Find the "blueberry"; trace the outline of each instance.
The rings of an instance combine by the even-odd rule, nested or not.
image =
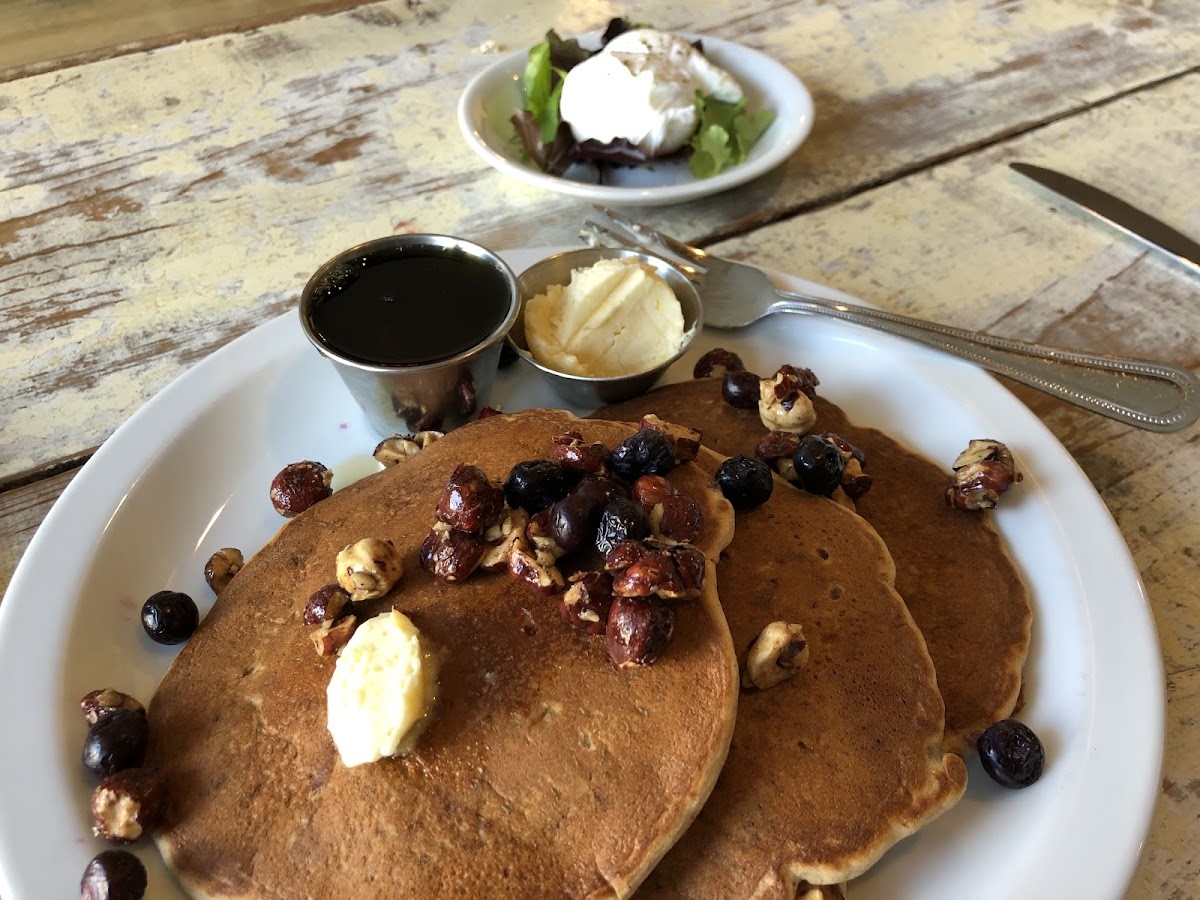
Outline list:
[[[164,590],[154,594],[144,602],[141,612],[141,621],[148,636],[157,643],[166,644],[177,644],[186,641],[199,625],[199,614],[195,602],[186,593]]]
[[[722,396],[726,403],[736,408],[743,409],[758,409],[760,394],[760,379],[757,374],[745,371],[731,371],[726,373],[722,383]]]
[[[147,886],[147,873],[141,861],[128,850],[110,849],[102,852],[92,859],[85,870],[80,886],[82,900],[140,900],[144,897]]]
[[[504,495],[510,507],[524,509],[532,515],[546,508],[566,495],[568,488],[568,479],[565,471],[557,462],[541,459],[521,462],[515,465],[509,473],[504,485]]]
[[[590,474],[585,476],[571,489],[570,493],[598,497],[601,506],[605,505],[612,499],[618,496],[628,498],[630,494],[628,487],[617,479],[604,475]]]
[[[85,767],[101,778],[129,768],[139,767],[143,763],[149,736],[148,720],[144,710],[135,710],[116,708],[89,728],[82,750],[82,762]]]
[[[551,508],[549,526],[549,534],[561,548],[568,553],[573,553],[593,544],[599,516],[606,502],[600,496],[584,493],[573,493],[556,502]]]
[[[1011,718],[996,722],[987,728],[978,739],[977,747],[983,770],[996,782],[1007,788],[1022,788],[1031,785],[1039,779],[1043,770],[1045,754],[1041,741],[1033,731],[1021,722]]]
[[[596,547],[601,553],[606,555],[618,544],[627,540],[640,540],[649,536],[650,532],[649,522],[646,514],[640,505],[630,499],[618,497],[610,501],[602,511],[596,534]]]
[[[643,429],[621,443],[611,453],[611,466],[618,475],[631,483],[644,475],[666,475],[676,466],[675,449],[670,439],[663,433],[649,429]]]
[[[736,509],[747,509],[762,505],[771,495],[774,484],[771,469],[762,461],[741,455],[724,460],[716,474],[716,480],[724,495]]]
[[[810,434],[801,438],[799,445],[793,456],[793,461],[800,487],[811,493],[828,496],[840,485],[845,465],[841,451],[832,441],[816,435]]]

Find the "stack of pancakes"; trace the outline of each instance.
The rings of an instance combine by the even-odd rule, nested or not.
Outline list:
[[[503,575],[477,575],[460,584],[440,585],[420,570],[416,556],[449,473],[465,461],[500,479],[519,460],[549,457],[553,436],[572,429],[612,447],[634,432],[634,426],[537,410],[492,418],[461,428],[406,462],[345,488],[287,524],[237,575],[169,670],[150,707],[152,764],[165,770],[169,787],[166,821],[156,837],[165,858],[193,897],[623,897],[642,885],[637,896],[834,898],[837,884],[860,874],[896,842],[953,804],[965,789],[965,767],[958,755],[983,719],[1012,710],[1024,649],[999,654],[995,689],[952,710],[932,633],[943,634],[948,659],[963,659],[993,636],[970,633],[951,615],[931,631],[893,585],[930,564],[926,559],[893,562],[879,522],[778,483],[766,505],[735,515],[710,478],[723,458],[710,450],[671,473],[672,482],[701,505],[706,526],[697,544],[709,560],[704,595],[682,609],[670,651],[652,667],[616,670],[605,659],[603,641],[565,626],[553,598],[540,597]],[[438,715],[411,755],[348,769],[340,763],[325,725],[325,690],[334,660],[316,656],[300,619],[307,596],[331,580],[336,551],[363,536],[390,539],[404,554],[406,575],[375,608],[401,610],[446,653]],[[697,382],[652,393],[635,405],[600,411],[603,418],[637,422],[643,412],[702,428],[706,445],[726,454],[754,447],[763,428],[701,404],[714,383]],[[779,620],[802,624],[811,655],[803,672],[771,689],[739,693],[739,657],[765,624]],[[980,543],[981,565],[1013,576],[1010,593],[1023,591],[999,545]],[[1028,601],[1024,618],[1001,637],[1028,636]],[[881,493],[881,468],[870,467]]]

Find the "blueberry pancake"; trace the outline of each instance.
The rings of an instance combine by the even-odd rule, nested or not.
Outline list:
[[[654,665],[617,669],[605,654],[605,639],[567,626],[555,598],[533,592],[504,572],[477,572],[459,583],[440,584],[421,568],[419,553],[448,477],[462,463],[474,464],[498,481],[519,461],[549,457],[553,437],[574,428],[611,448],[634,432],[628,425],[576,419],[563,412],[536,410],[472,423],[396,465],[333,494],[290,521],[233,579],[175,661],[150,704],[151,764],[165,771],[168,788],[165,825],[156,835],[161,851],[185,888],[196,898],[622,897],[630,894],[694,818],[715,783],[731,739],[738,689],[736,655],[717,600],[713,561],[732,536],[732,510],[703,470],[688,462],[670,473],[672,483],[701,507],[703,527],[694,544],[704,553],[707,575],[701,596],[679,606],[672,642]],[[439,706],[410,753],[347,768],[326,729],[326,695],[336,657],[318,655],[301,618],[308,596],[332,580],[338,551],[368,535],[393,542],[403,557],[404,576],[373,608],[400,611],[440,649]]]

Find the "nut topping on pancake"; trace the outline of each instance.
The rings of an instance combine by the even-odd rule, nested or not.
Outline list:
[[[416,454],[429,445],[444,436],[443,432],[430,430],[420,431],[413,435],[394,435],[385,439],[378,444],[373,452],[373,457],[384,466],[393,466]]]
[[[674,634],[676,615],[674,608],[642,597],[615,597],[610,611],[606,628],[606,648],[611,661],[619,668],[652,665],[664,654]]]
[[[976,439],[970,441],[968,446],[956,459],[952,467],[954,471],[954,480],[946,491],[946,500],[948,504],[960,509],[973,510],[996,507],[999,498],[1012,484],[1023,480],[1023,475],[1016,471],[1013,457],[1006,445],[994,439]]]
[[[656,431],[666,436],[670,441],[673,448],[676,463],[681,464],[695,459],[700,447],[702,435],[700,431],[686,427],[662,421],[657,415],[649,414],[641,418],[640,425],[641,429]]]
[[[350,601],[350,596],[339,584],[333,583],[324,586],[311,594],[306,603],[302,619],[306,625],[319,625],[324,622],[335,621],[342,615]]]
[[[316,503],[331,496],[332,471],[319,462],[305,460],[290,464],[280,471],[271,482],[269,494],[272,504],[278,513],[288,518],[296,516]]]
[[[542,594],[555,594],[565,589],[565,580],[554,562],[554,555],[546,550],[535,550],[525,541],[518,539],[511,548],[508,559],[508,567],[510,575],[519,582]]]
[[[577,431],[571,431],[553,438],[552,458],[568,471],[581,475],[596,474],[603,474],[607,472],[611,453],[604,444],[599,442],[585,443],[582,434]]]
[[[473,465],[458,465],[452,474],[440,498],[436,512],[438,520],[453,528],[469,534],[480,534],[500,516],[503,510],[505,499],[503,490],[490,482],[483,470]]]
[[[750,646],[742,676],[742,687],[746,689],[764,689],[772,687],[791,677],[801,670],[808,661],[809,649],[800,625],[777,621],[766,626]]]
[[[600,635],[605,633],[608,616],[613,602],[613,578],[607,572],[579,572],[571,577],[572,584],[560,599],[560,610],[566,623],[590,634]]]
[[[325,621],[309,635],[318,656],[333,656],[349,641],[355,630],[357,622],[355,615],[348,615],[338,621]]]
[[[745,365],[741,358],[735,352],[722,348],[715,348],[702,355],[695,365],[693,371],[693,378],[699,379],[717,375],[723,375],[729,372],[745,371]]]
[[[206,581],[215,594],[219,594],[240,570],[244,564],[244,558],[242,552],[236,548],[221,548],[209,558],[204,568],[204,576]]]
[[[517,542],[524,540],[529,517],[523,509],[518,508],[506,511],[500,524],[492,527],[483,535],[489,540],[490,545],[481,558],[479,567],[485,571],[499,571],[507,568],[510,555]]]
[[[391,542],[374,538],[365,538],[345,547],[337,556],[336,565],[338,583],[350,594],[351,601],[360,601],[382,597],[399,581],[403,573],[402,558]]]
[[[467,578],[479,564],[488,548],[488,544],[483,537],[453,528],[442,522],[437,522],[423,543],[420,552],[421,567],[442,583],[454,583]]]
[[[758,408],[761,422],[769,430],[788,431],[803,434],[808,432],[816,422],[816,415],[811,399],[818,380],[810,370],[784,364],[773,377],[760,380]]]

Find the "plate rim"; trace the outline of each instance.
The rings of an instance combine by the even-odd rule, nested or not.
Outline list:
[[[793,122],[782,123],[777,115],[776,122],[789,128],[785,137],[757,157],[752,149],[748,159],[707,179],[696,179],[681,184],[638,188],[588,184],[550,175],[514,160],[497,150],[484,138],[478,125],[484,100],[492,82],[523,71],[529,48],[511,52],[476,74],[461,93],[457,104],[456,117],[461,134],[473,151],[492,167],[529,185],[592,202],[649,206],[688,201],[714,195],[754,180],[785,162],[803,143],[811,133],[815,116],[813,98],[804,82],[790,69],[767,54],[746,45],[704,34],[682,31],[672,31],[690,40],[700,40],[726,57],[738,58],[772,70],[772,90],[787,95],[802,108],[802,114]],[[575,35],[577,39],[598,39],[602,32],[593,31]],[[739,72],[730,72],[740,80]]]
[[[1114,766],[1111,721],[1097,722],[1098,705],[1090,704],[1086,721],[1089,753],[1084,767],[1062,793],[1074,796],[1086,787],[1083,774],[1093,773],[1098,761],[1105,763],[1106,785],[1118,797],[1126,827],[1107,831],[1100,843],[1075,843],[1062,876],[1103,878],[1091,896],[1119,896],[1132,880],[1157,801],[1164,747],[1165,709],[1164,668],[1153,617],[1136,564],[1110,512],[1072,456],[1037,417],[995,379],[972,366],[954,361],[969,390],[988,383],[988,407],[1001,417],[1015,417],[1036,434],[1048,455],[1038,459],[1037,469],[1072,477],[1071,491],[1089,525],[1084,535],[1067,535],[1074,541],[1095,542],[1096,565],[1129,592],[1128,602],[1120,605],[1136,632],[1133,647],[1146,651],[1132,670],[1093,666],[1092,695],[1107,697],[1108,690],[1129,692],[1128,679],[1141,686],[1133,692],[1141,741]],[[20,639],[12,623],[38,601],[40,566],[61,539],[94,526],[72,517],[87,491],[98,491],[118,507],[156,456],[154,448],[140,442],[143,428],[169,423],[171,436],[186,428],[191,419],[179,419],[178,408],[213,396],[269,366],[303,351],[302,335],[293,310],[264,323],[221,348],[181,374],[121,425],[65,490],[42,523],[15,571],[0,611],[0,649]],[[1101,657],[1127,648],[1128,630],[1098,631],[1088,606],[1088,650]],[[16,891],[15,864],[4,841],[0,846],[0,892],[13,900],[26,896]],[[851,300],[849,295],[791,276],[771,273],[778,281],[834,299]],[[1054,871],[1047,882],[1033,886],[1029,896],[1062,896],[1061,890],[1080,890],[1080,881],[1053,883]],[[561,248],[523,248],[501,252],[508,259],[525,254],[544,255]],[[19,825],[6,809],[0,811],[0,833],[10,833]],[[17,699],[11,679],[0,678],[0,696]],[[936,352],[913,347],[914,360],[941,358]],[[1069,806],[1055,805],[1051,824],[1059,824]],[[76,583],[86,575],[90,562],[75,562]],[[110,468],[132,474],[124,481],[108,479]],[[1128,761],[1137,757],[1136,779],[1127,778]],[[8,656],[0,652],[0,673],[9,668]],[[91,519],[102,518],[113,510],[91,510]],[[10,759],[11,750],[0,745],[0,762]],[[1097,798],[1093,790],[1093,800],[1103,799],[1104,812],[1111,808],[1111,797]],[[1099,577],[1075,567],[1079,578]],[[267,354],[259,354],[256,344],[269,343]],[[0,782],[12,777],[0,764]],[[1100,810],[1093,808],[1091,815],[1102,818]],[[881,335],[878,340],[901,343]]]

